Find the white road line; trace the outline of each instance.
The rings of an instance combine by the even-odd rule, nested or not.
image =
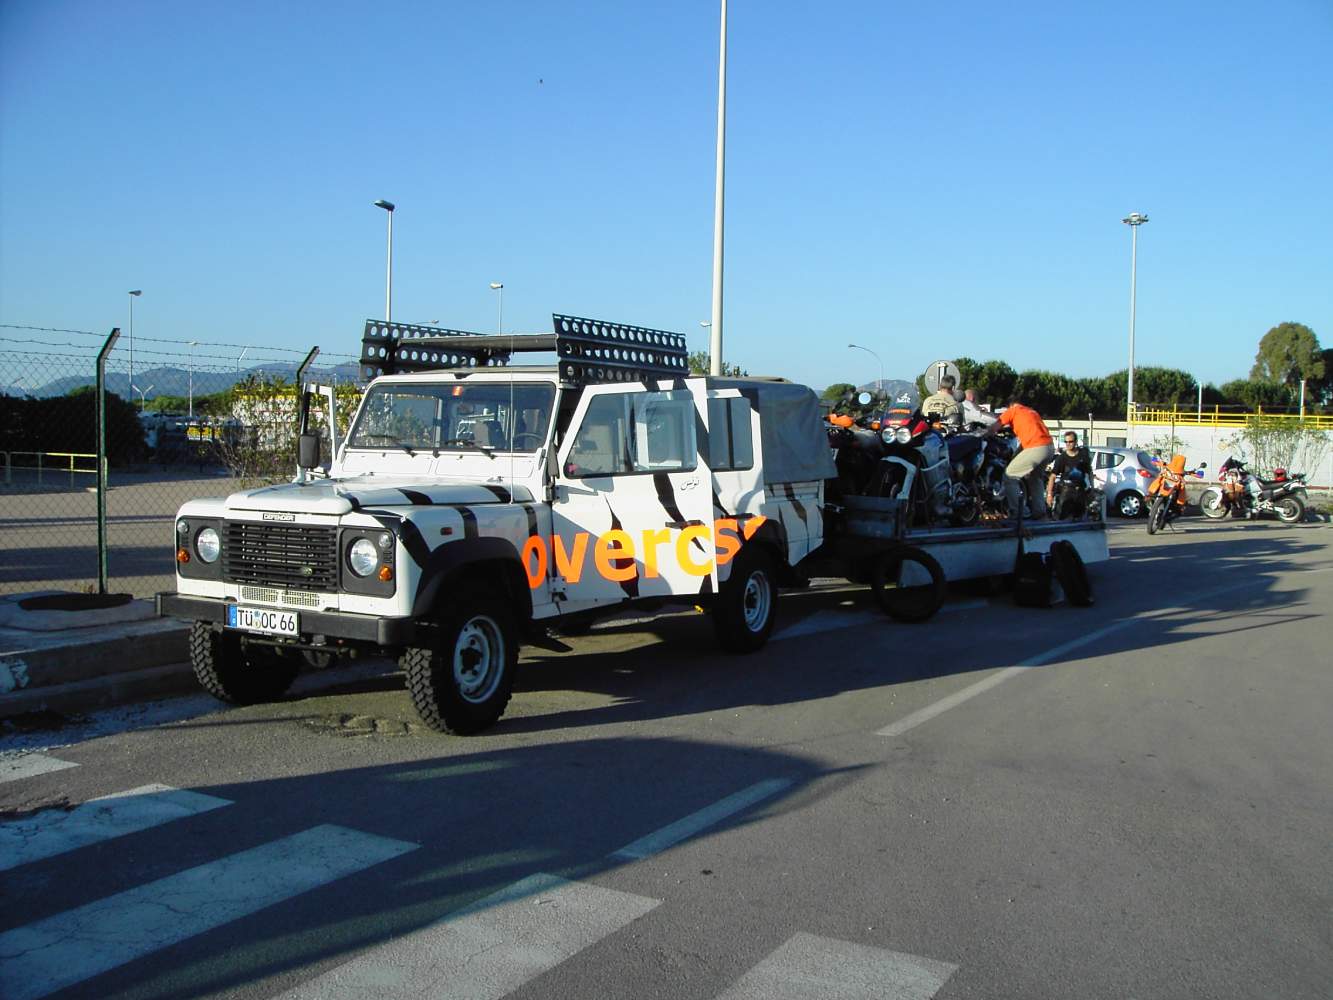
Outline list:
[[[798,932],[747,972],[720,996],[718,1000],[895,1000],[930,1000],[956,970],[958,966],[921,957]]]
[[[417,845],[330,825],[322,825],[250,850],[244,851],[0,934],[0,995],[12,1000],[33,1000],[320,886],[416,849]]]
[[[427,996],[434,1000],[497,1000],[652,910],[661,901],[539,873],[522,880],[431,925],[392,940],[280,996],[277,1000],[413,1000]]]
[[[1131,627],[1138,626],[1151,619],[1147,616],[1135,616],[1117,622],[1035,655],[1024,662],[1000,670],[986,678],[925,707],[877,731],[878,736],[897,737],[997,686],[1007,680],[1035,667],[1041,666],[1058,659],[1068,653],[1096,642],[1108,635]],[[1197,601],[1230,591],[1254,587],[1253,581],[1232,584],[1191,595]],[[1175,611],[1189,610],[1183,606]]]
[[[0,871],[6,870],[83,847],[231,804],[229,800],[158,784],[151,784],[136,789],[90,800],[69,811],[62,809],[48,809],[26,818],[0,823]]]
[[[27,753],[14,756],[0,758],[0,783],[18,780],[50,772],[80,766],[77,764],[38,753]]]
[[[692,836],[730,816],[791,786],[791,779],[777,778],[761,781],[639,839],[612,853],[609,857],[625,860],[639,860],[658,853]]]

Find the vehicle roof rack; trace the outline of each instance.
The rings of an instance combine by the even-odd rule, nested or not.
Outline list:
[[[367,378],[390,374],[508,365],[513,352],[556,352],[561,380],[578,384],[639,381],[689,375],[685,336],[674,333],[592,319],[554,314],[552,333],[502,335],[487,335],[372,319],[366,322],[361,355],[362,375]]]

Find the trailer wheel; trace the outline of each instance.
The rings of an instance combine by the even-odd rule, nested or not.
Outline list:
[[[1050,558],[1053,570],[1067,598],[1072,605],[1085,607],[1093,604],[1091,586],[1085,565],[1075,546],[1067,540],[1061,540],[1052,544],[1050,551]]]
[[[931,555],[916,547],[905,546],[883,553],[874,560],[871,577],[872,594],[880,610],[895,620],[908,623],[924,622],[936,613],[944,601],[946,589],[945,575],[940,565]]]
[[[285,693],[297,675],[299,668],[294,658],[274,648],[255,644],[243,644],[239,634],[218,629],[206,622],[195,621],[191,626],[188,637],[188,650],[193,671],[201,686],[217,699],[231,704],[247,705],[273,701]]]
[[[736,556],[730,576],[721,587],[712,609],[712,616],[715,634],[720,645],[729,652],[745,653],[756,651],[766,644],[775,624],[779,593],[774,559],[764,548],[749,544]]]

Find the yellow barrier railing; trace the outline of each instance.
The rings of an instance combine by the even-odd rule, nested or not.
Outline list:
[[[97,475],[97,455],[85,453],[69,453],[47,452],[7,451],[2,453],[4,461],[4,483],[8,485],[13,482],[13,470],[36,472],[36,480],[39,485],[43,484],[44,475],[48,477],[53,473],[67,475],[71,486],[75,485],[75,475]],[[16,464],[13,460],[15,456],[32,456],[35,460],[35,464],[31,465]],[[90,460],[91,468],[80,467],[75,464],[78,459]],[[67,460],[53,465],[44,459],[51,458]]]
[[[1259,420],[1292,425],[1298,425],[1317,430],[1333,430],[1333,415],[1322,415],[1308,414],[1303,417],[1297,414],[1279,413],[1266,413],[1260,408],[1251,413],[1222,412],[1218,406],[1201,412],[1196,408],[1137,407],[1133,423],[1144,424],[1174,424],[1180,426],[1205,426],[1239,428]]]

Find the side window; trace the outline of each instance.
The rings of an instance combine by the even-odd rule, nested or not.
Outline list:
[[[577,432],[565,468],[565,473],[573,478],[631,473],[688,471],[696,466],[696,445],[693,403],[689,392],[651,392],[597,396],[593,399]]]
[[[738,470],[753,468],[753,445],[750,416],[751,412],[749,400],[742,398],[709,399],[709,465],[715,471]]]

